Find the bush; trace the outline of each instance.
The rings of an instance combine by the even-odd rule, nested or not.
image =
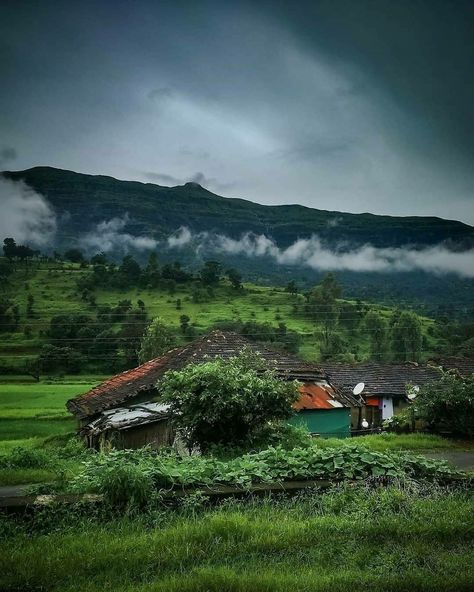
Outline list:
[[[164,401],[169,403],[177,427],[181,429],[185,439],[190,446],[198,445],[204,450],[213,444],[221,444],[233,446],[241,446],[251,441],[265,428],[269,421],[285,419],[292,415],[292,403],[296,401],[298,394],[296,383],[278,380],[261,357],[246,351],[239,356],[226,360],[218,359],[200,364],[190,365],[181,370],[167,372],[159,387]]]
[[[85,464],[85,470],[74,480],[72,491],[102,492],[110,503],[121,505],[128,503],[143,504],[152,496],[152,492],[161,489],[223,485],[235,486],[245,489],[256,483],[267,483],[294,480],[330,480],[334,482],[352,480],[361,481],[366,480],[388,482],[392,480],[420,480],[428,482],[449,482],[460,475],[444,462],[401,452],[377,452],[355,444],[336,448],[319,448],[313,446],[288,450],[280,446],[271,447],[256,453],[245,454],[232,459],[222,460],[214,457],[192,456],[180,458],[172,454],[158,454],[148,450],[122,451],[94,455]]]
[[[448,432],[460,436],[470,438],[474,437],[474,374],[467,378],[463,378],[455,371],[442,373],[441,380],[422,386],[415,401],[415,412],[419,418],[423,420],[432,431],[439,433]]]
[[[109,466],[106,470],[99,474],[98,485],[97,490],[103,494],[107,502],[114,506],[135,506],[139,507],[144,505],[152,499],[153,489],[153,483],[150,475],[145,471],[141,470],[137,465],[125,464],[123,465],[115,465]]]
[[[53,465],[52,457],[45,450],[39,449],[32,449],[17,447],[12,450],[9,455],[0,457],[0,468],[33,469],[47,468]]]

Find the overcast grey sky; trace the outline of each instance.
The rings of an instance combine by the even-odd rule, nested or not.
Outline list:
[[[247,198],[265,204],[298,203],[322,209],[397,214],[436,215],[474,223],[474,40],[474,2],[449,0],[337,0],[302,2],[155,1],[3,1],[0,22],[0,169],[18,169],[46,165],[172,186],[191,179],[222,195]]]

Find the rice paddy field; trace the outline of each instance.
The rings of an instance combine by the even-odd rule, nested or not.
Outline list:
[[[18,448],[30,449],[43,447],[45,443],[55,437],[73,434],[76,428],[76,420],[66,411],[65,404],[68,399],[88,390],[100,381],[100,377],[86,377],[65,378],[56,382],[24,383],[13,380],[0,382],[0,455],[8,455]],[[28,484],[52,480],[56,478],[54,471],[42,468],[26,467],[24,468],[0,468],[0,486],[7,485]]]

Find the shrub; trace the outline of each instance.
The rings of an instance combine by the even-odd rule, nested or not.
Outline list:
[[[462,378],[456,371],[443,373],[440,380],[421,387],[415,402],[415,411],[419,418],[426,422],[429,428],[437,433],[448,432],[461,436],[472,438],[474,434],[474,374],[467,378]]]
[[[298,398],[297,383],[278,380],[261,357],[247,351],[238,356],[226,360],[218,359],[200,364],[190,365],[181,370],[168,372],[159,386],[164,401],[170,404],[175,424],[181,429],[186,440],[190,446],[197,445],[204,449],[213,444],[224,444],[234,446],[242,445],[251,440],[266,426],[269,421],[289,418],[292,413],[292,403]]]
[[[280,446],[271,447],[256,453],[250,453],[222,461],[216,457],[190,456],[181,458],[171,454],[158,454],[148,450],[130,451],[117,451],[107,454],[93,455],[85,464],[85,470],[74,481],[72,487],[73,491],[92,491],[104,493],[110,503],[121,505],[129,503],[144,504],[154,491],[164,488],[198,487],[220,485],[238,486],[243,489],[249,488],[252,484],[294,480],[330,480],[334,482],[351,480],[387,483],[391,480],[420,480],[424,482],[451,481],[460,475],[444,462],[400,452],[377,452],[355,444],[336,448],[319,448],[312,446],[288,450]]]
[[[142,506],[146,504],[152,496],[153,490],[153,483],[150,475],[135,465],[127,464],[122,465],[112,465],[99,474],[98,485],[98,491],[103,494],[107,502],[115,506]]]
[[[21,447],[17,447],[12,450],[8,456],[0,457],[0,468],[31,469],[47,468],[52,465],[53,462],[50,455],[45,450],[39,449],[30,449]]]

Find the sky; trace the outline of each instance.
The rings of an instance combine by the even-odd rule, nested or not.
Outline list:
[[[3,0],[0,24],[0,170],[17,170],[42,165],[167,185],[195,181],[219,195],[244,198],[264,204],[298,203],[321,209],[400,215],[434,215],[474,224],[474,2],[458,0],[343,0],[284,2],[207,0],[162,2],[155,0],[49,1]]]

